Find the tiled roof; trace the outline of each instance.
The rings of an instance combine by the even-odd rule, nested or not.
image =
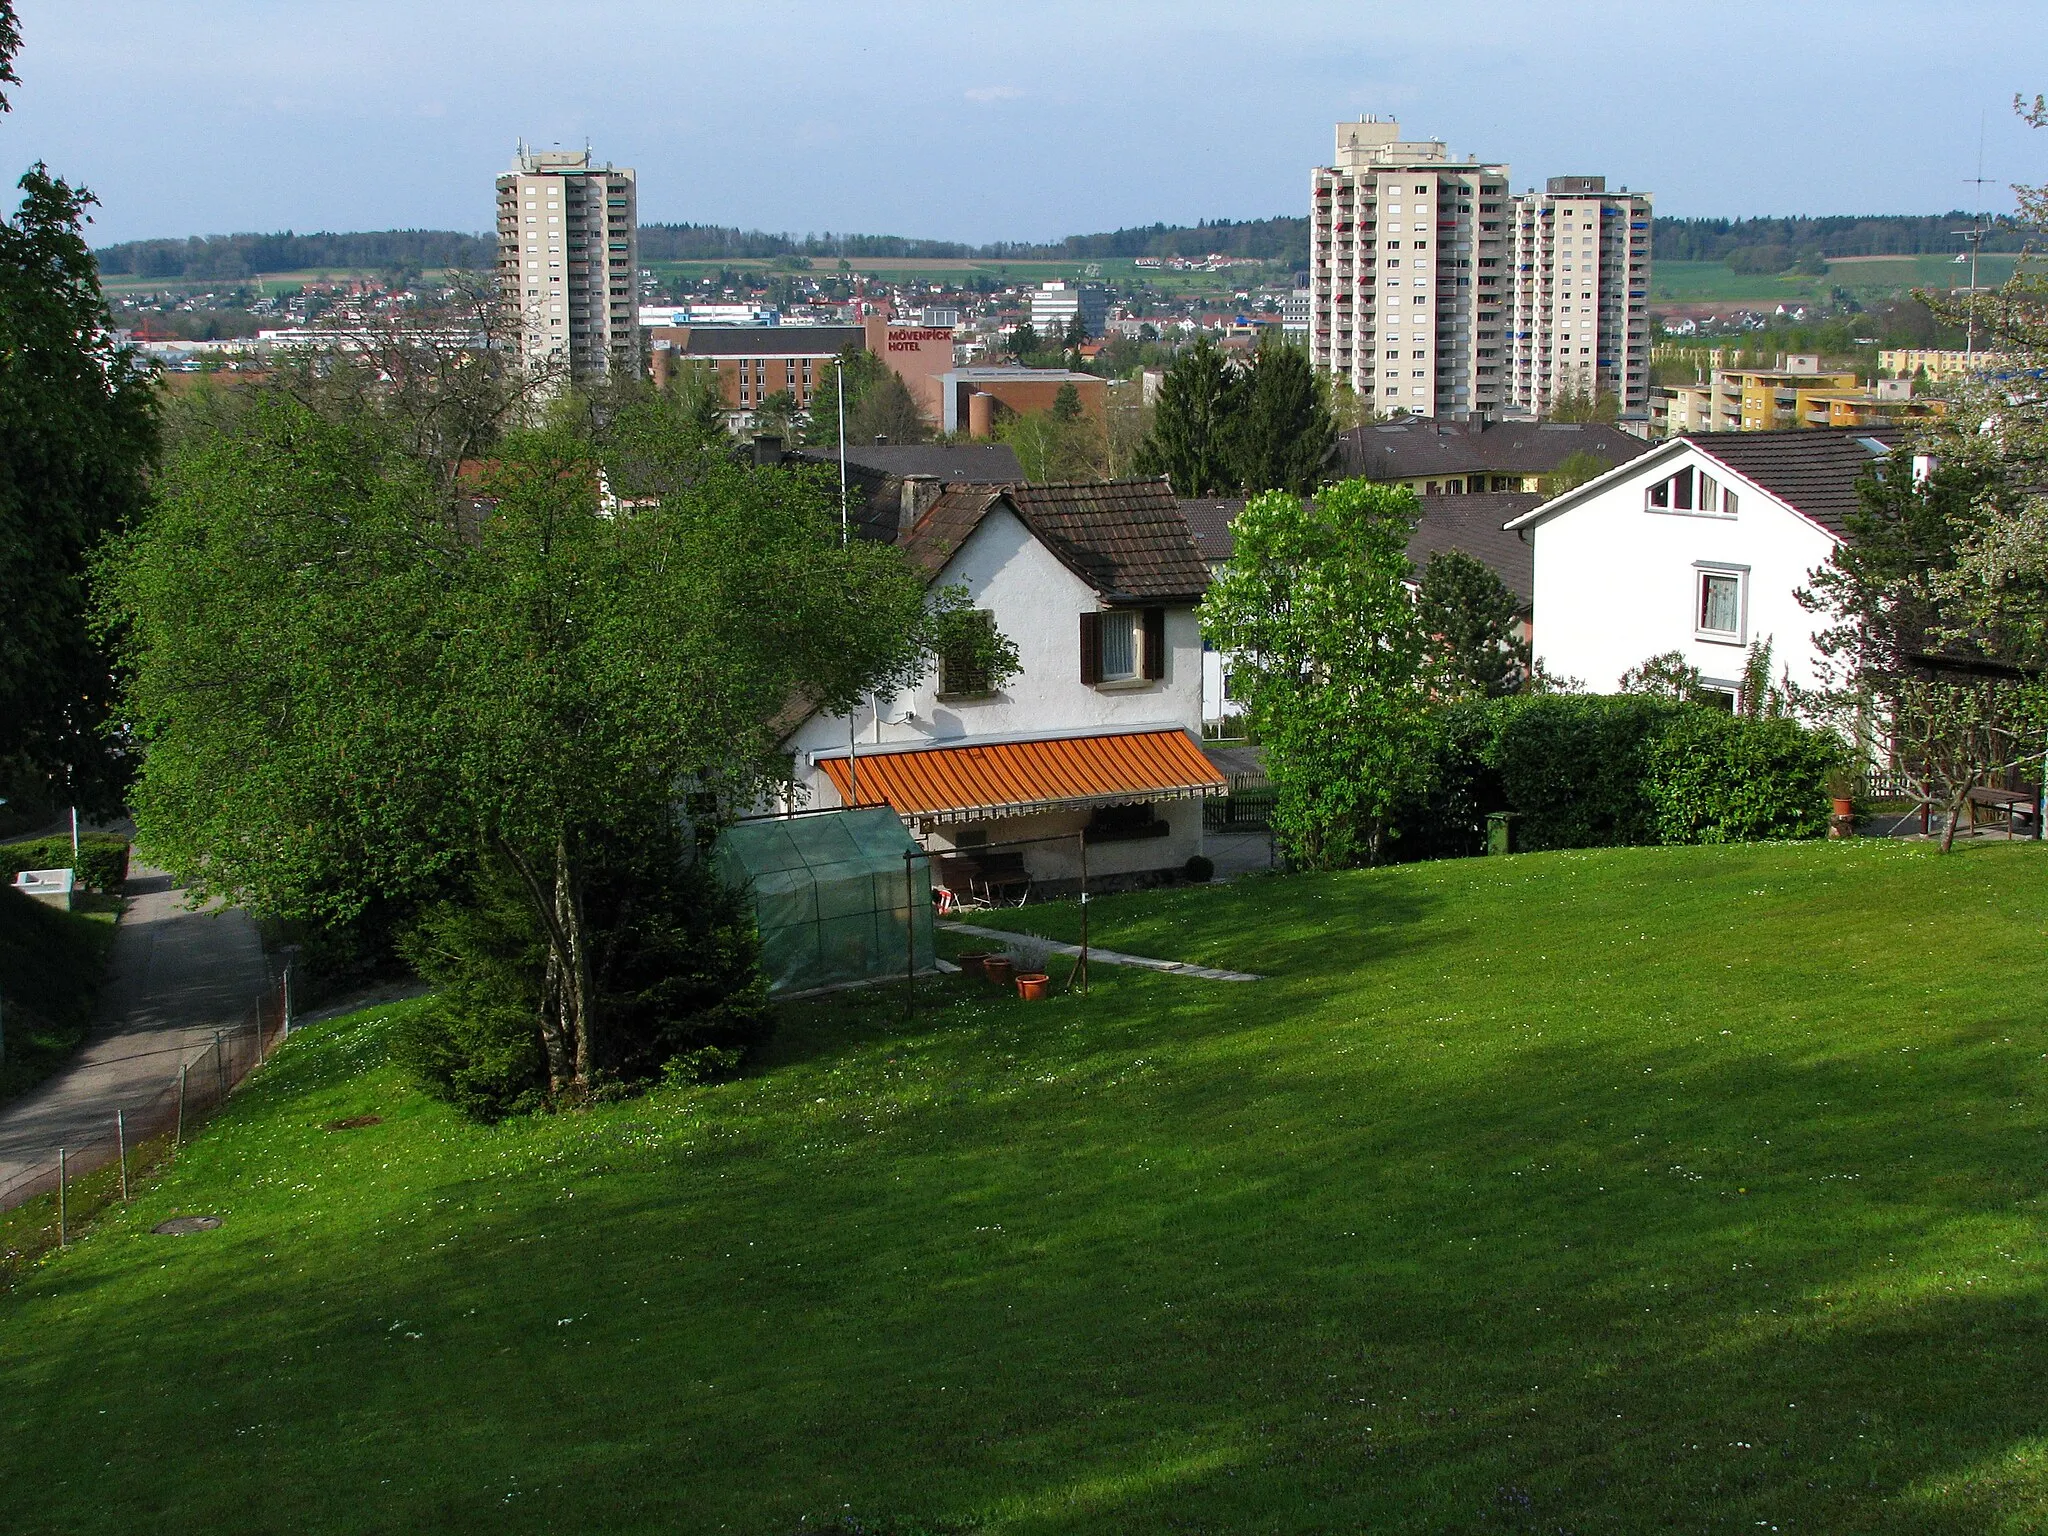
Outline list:
[[[1692,434],[1683,438],[1696,449],[1752,481],[1836,535],[1846,536],[1846,519],[1858,506],[1858,483],[1872,464],[1901,439],[1895,428],[1856,427]]]
[[[1013,449],[1006,444],[913,444],[849,445],[845,453],[849,468],[863,468],[887,477],[930,476],[941,480],[988,485],[1020,484],[1026,477]],[[816,446],[791,455],[812,463],[837,464],[837,448]]]
[[[1180,507],[1203,558],[1212,563],[1227,561],[1231,556],[1233,544],[1230,526],[1245,505],[1244,498],[1181,498]]]
[[[948,485],[899,542],[930,578],[935,576],[984,516],[997,503],[1008,505],[1061,561],[1111,602],[1197,602],[1208,586],[1208,569],[1165,479],[1138,481],[1037,485],[1000,488]]]
[[[1227,783],[1184,729],[1174,728],[1020,741],[861,752],[858,765],[859,804],[888,805],[900,814],[935,823],[1014,815],[1051,808],[1117,804],[1201,796],[1227,789]],[[820,757],[843,803],[851,803],[855,785],[846,756]]]
[[[1516,534],[1505,531],[1502,524],[1536,507],[1543,499],[1534,493],[1475,493],[1464,495],[1427,495],[1417,498],[1423,512],[1408,545],[1409,557],[1419,570],[1427,565],[1431,553],[1459,550],[1486,564],[1526,603],[1533,595],[1533,550]],[[1230,525],[1246,504],[1240,498],[1183,499],[1180,505],[1204,559],[1212,563],[1230,560],[1234,546]]]
[[[1535,422],[1464,422],[1417,419],[1366,425],[1344,432],[1338,440],[1338,461],[1342,474],[1380,481],[1474,473],[1544,474],[1553,471],[1572,453],[1590,452],[1616,466],[1647,452],[1654,445],[1610,425]]]
[[[1433,554],[1460,551],[1487,566],[1526,606],[1533,601],[1533,546],[1502,525],[1539,505],[1543,498],[1533,492],[1421,496],[1422,515],[1406,550],[1419,575]]]

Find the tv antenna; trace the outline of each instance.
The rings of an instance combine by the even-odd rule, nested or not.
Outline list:
[[[1983,240],[1990,231],[1983,212],[1983,190],[1992,181],[1984,175],[1985,123],[1980,113],[1980,143],[1976,176],[1965,180],[1977,188],[1980,210],[1973,215],[1972,226],[1966,230],[1952,230],[1951,235],[1966,242],[1968,253],[1958,253],[1954,260],[1959,263],[1967,259],[1970,269],[1970,277],[1966,300],[1966,368],[1974,361],[1975,310],[1977,305],[1979,260]]]

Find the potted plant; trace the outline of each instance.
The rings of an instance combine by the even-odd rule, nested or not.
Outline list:
[[[1854,818],[1854,798],[1857,790],[1859,774],[1846,765],[1836,767],[1829,773],[1826,783],[1827,792],[1831,800],[1833,817],[1838,824],[1852,823]]]

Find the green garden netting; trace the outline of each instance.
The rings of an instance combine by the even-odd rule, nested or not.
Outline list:
[[[905,853],[916,848],[897,815],[886,807],[740,822],[719,837],[715,858],[726,881],[751,891],[762,943],[763,965],[773,992],[780,993],[905,974],[907,960],[906,923],[913,927],[916,969],[923,972],[934,964],[930,876],[923,856],[910,859],[907,883]]]

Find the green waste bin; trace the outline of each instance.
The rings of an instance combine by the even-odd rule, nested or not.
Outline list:
[[[1513,821],[1517,820],[1516,813],[1496,812],[1487,814],[1486,852],[1489,856],[1508,854],[1514,851]]]

